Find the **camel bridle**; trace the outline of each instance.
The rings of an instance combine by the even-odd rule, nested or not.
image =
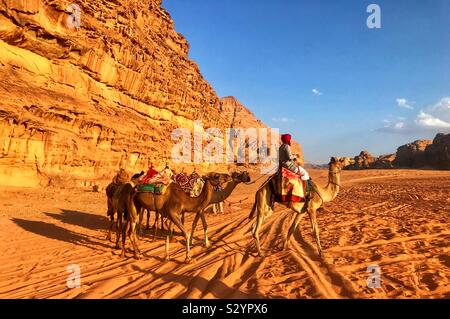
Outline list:
[[[341,173],[342,169],[339,168],[334,170],[329,170],[329,174],[336,175]],[[330,181],[331,184],[336,186],[339,187],[340,187],[340,184],[336,183],[335,183],[332,181]]]

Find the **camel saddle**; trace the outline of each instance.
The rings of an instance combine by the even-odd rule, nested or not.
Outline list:
[[[161,195],[164,194],[167,188],[167,185],[161,184],[138,184],[136,188],[136,191],[139,192],[143,192],[152,193],[157,195]]]
[[[203,188],[204,184],[204,182],[198,174],[194,172],[190,175],[184,174],[186,173],[181,173],[175,176],[174,180],[183,190],[186,194],[188,194],[192,197],[197,197],[201,192]]]
[[[302,202],[306,200],[307,194],[307,186],[306,181],[301,180],[301,176],[294,173],[286,168],[282,167],[274,176],[272,184],[274,196],[274,201],[283,203],[288,202]]]

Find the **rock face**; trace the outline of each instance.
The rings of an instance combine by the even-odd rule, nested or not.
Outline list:
[[[350,164],[344,168],[349,169],[365,169],[372,168],[376,169],[397,168],[421,168],[444,169],[450,169],[450,134],[438,133],[433,141],[429,140],[418,140],[408,144],[398,147],[396,154],[383,155],[375,158],[366,151],[362,151],[359,155],[354,158],[354,164]]]
[[[396,158],[396,154],[389,154],[387,155],[383,155],[379,156],[376,160],[371,166],[371,168],[383,169],[394,168],[394,161]]]
[[[345,166],[345,169],[349,170],[372,169],[379,169],[394,168],[392,163],[394,160],[396,155],[394,154],[384,155],[377,157],[372,156],[368,151],[362,151],[358,156],[354,157],[351,164]]]
[[[432,141],[428,140],[418,140],[411,143],[401,146],[397,149],[396,158],[394,162],[394,166],[399,167],[420,167],[426,165],[425,156],[425,150],[428,145],[432,144]]]
[[[351,164],[345,167],[347,169],[355,170],[360,169],[366,169],[371,168],[371,167],[376,160],[376,158],[371,155],[368,151],[361,151],[359,155],[355,157],[354,158],[353,164]]]
[[[189,43],[174,30],[172,18],[161,6],[161,0],[130,0],[118,1],[84,0],[69,2],[54,0],[0,0],[0,7],[0,127],[0,140],[2,151],[0,158],[0,185],[33,186],[53,184],[88,185],[94,180],[111,177],[119,167],[138,172],[152,161],[157,165],[164,165],[166,161],[170,162],[170,151],[174,143],[171,139],[172,130],[181,127],[193,130],[193,121],[200,120],[204,128],[215,127],[224,130],[231,123],[221,115],[221,104],[214,90],[203,78],[197,65],[188,59]],[[76,11],[79,7],[81,13],[78,28]]]
[[[450,134],[444,134],[440,133],[442,134],[437,134],[432,143],[426,146],[425,152],[424,156],[426,165],[430,166],[434,168],[445,169],[450,169]]]

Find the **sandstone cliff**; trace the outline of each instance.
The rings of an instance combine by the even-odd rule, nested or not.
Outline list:
[[[398,167],[420,167],[426,165],[425,160],[425,148],[433,142],[429,140],[418,140],[411,143],[401,146],[397,150],[397,155],[395,160],[393,164]]]
[[[203,78],[197,65],[188,58],[189,43],[174,30],[172,18],[161,6],[161,0],[126,0],[122,1],[84,0],[76,1],[40,0],[0,0],[0,120],[0,140],[2,151],[0,158],[0,184],[7,185],[32,186],[53,184],[88,185],[95,180],[112,177],[112,172],[122,167],[131,171],[145,168],[151,160],[161,165],[169,161],[172,144],[171,133],[178,126],[192,129],[194,120],[200,120],[205,128],[216,127],[224,130],[230,122],[221,115],[220,102],[214,90]],[[79,7],[81,12],[79,27],[73,25],[73,14],[66,12],[72,3]]]
[[[433,141],[429,140],[419,140],[400,146],[395,154],[382,155],[378,157],[373,157],[368,151],[363,151],[353,159],[354,162],[346,166],[346,169],[367,169],[372,168],[376,169],[393,168],[421,168],[444,169],[450,169],[450,134],[443,134],[441,133],[436,135]]]

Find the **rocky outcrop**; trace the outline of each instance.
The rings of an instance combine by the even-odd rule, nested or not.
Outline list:
[[[354,158],[354,163],[346,166],[345,169],[367,169],[372,168],[376,169],[399,168],[420,168],[443,169],[450,169],[450,134],[445,134],[441,133],[436,135],[433,141],[429,140],[418,140],[408,144],[398,147],[396,154],[383,155],[375,157],[364,151]]]
[[[351,160],[349,158],[345,158],[350,164],[345,166],[345,169],[350,170],[373,169],[379,169],[394,168],[392,163],[395,158],[395,154],[384,155],[377,157],[373,156],[367,151],[362,151],[359,155],[355,157]]]
[[[396,154],[394,153],[395,154],[382,155],[376,158],[375,163],[374,161],[370,168],[381,169],[385,169],[394,168],[394,161],[396,158]]]
[[[426,146],[424,154],[425,164],[431,167],[441,169],[450,169],[450,134],[444,134],[440,133],[442,134],[437,134],[432,143]]]
[[[345,168],[350,170],[362,169],[366,169],[371,168],[372,164],[376,161],[376,158],[371,155],[368,151],[361,151],[359,155],[355,157],[354,156],[353,163],[351,164],[346,166]]]
[[[151,162],[162,165],[170,161],[170,151],[174,143],[171,138],[172,130],[182,127],[192,130],[194,121],[201,121],[204,128],[215,127],[224,130],[230,124],[228,119],[221,115],[221,104],[214,90],[203,78],[197,65],[188,58],[189,43],[174,30],[172,18],[161,6],[161,0],[128,0],[120,1],[84,0],[67,2],[55,0],[32,0],[22,1],[0,0],[0,120],[0,183],[4,185],[31,186],[54,184],[89,185],[96,179],[109,179],[119,167],[132,171],[139,171]],[[75,8],[81,9],[80,25],[73,24]],[[203,164],[205,168],[212,169],[218,165]]]
[[[411,143],[401,146],[397,149],[396,158],[393,164],[397,167],[420,167],[426,165],[425,156],[425,148],[433,142],[429,140],[418,140]]]

